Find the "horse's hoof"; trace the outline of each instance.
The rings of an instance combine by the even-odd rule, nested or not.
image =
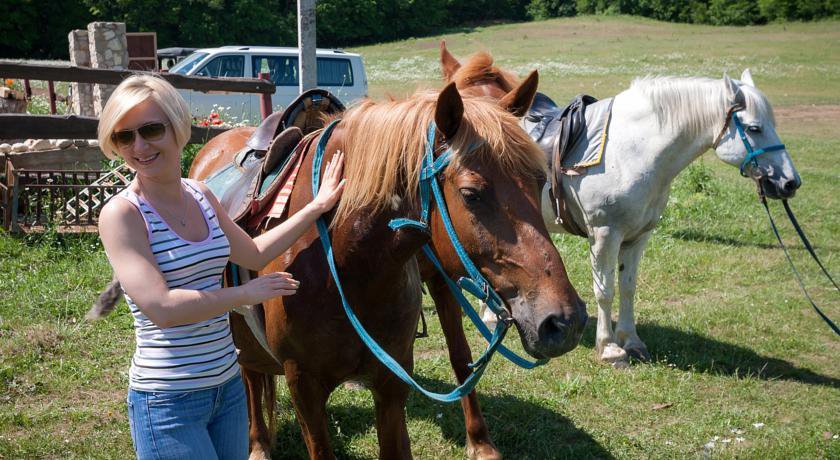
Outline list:
[[[249,456],[249,460],[271,460],[270,453],[261,445],[258,444],[253,446]]]
[[[613,369],[624,370],[629,369],[630,365],[629,360],[625,361],[615,361],[611,363],[610,363],[613,368]]]
[[[488,441],[472,443],[468,441],[467,450],[467,457],[472,460],[498,460],[502,459],[502,455],[496,448],[492,441],[486,440]]]
[[[614,343],[609,343],[599,350],[596,350],[598,354],[598,359],[606,363],[627,362],[628,358],[627,352],[616,344]]]
[[[363,382],[357,381],[351,381],[353,380],[344,382],[343,386],[344,388],[349,390],[358,391],[366,389],[366,387]]]
[[[638,346],[626,347],[624,349],[631,359],[634,359],[644,363],[647,363],[651,361],[651,357],[648,351],[644,345],[636,345]]]

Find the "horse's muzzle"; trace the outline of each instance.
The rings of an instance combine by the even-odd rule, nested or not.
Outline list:
[[[537,329],[537,339],[533,346],[535,352],[545,358],[553,358],[569,352],[577,346],[589,317],[586,309],[586,305],[579,297],[573,305],[563,309],[563,313],[552,313],[543,318]]]
[[[765,196],[772,199],[785,199],[792,198],[797,190],[801,185],[801,180],[797,177],[791,179],[784,177],[766,177],[766,176],[759,179],[759,184]]]

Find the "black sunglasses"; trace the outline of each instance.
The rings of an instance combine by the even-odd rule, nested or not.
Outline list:
[[[135,129],[123,130],[113,132],[111,136],[111,141],[119,148],[123,148],[132,145],[135,140],[135,133],[139,134],[145,141],[155,141],[160,139],[164,136],[168,122],[152,122],[139,127]]]

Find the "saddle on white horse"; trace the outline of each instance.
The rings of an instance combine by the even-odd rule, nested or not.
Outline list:
[[[554,101],[544,94],[538,92],[528,113],[522,120],[523,127],[544,152],[549,166],[550,193],[556,218],[568,233],[587,237],[586,231],[576,223],[569,212],[562,188],[563,176],[582,174],[586,168],[600,164],[606,144],[613,99],[609,98],[601,101],[591,96],[582,94],[577,96],[565,107],[558,107]]]

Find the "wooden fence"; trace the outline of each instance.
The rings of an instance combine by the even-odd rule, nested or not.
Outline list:
[[[36,152],[24,159],[24,155],[0,154],[0,212],[3,227],[12,231],[32,232],[52,227],[65,232],[95,231],[99,210],[109,197],[118,192],[128,184],[129,174],[122,166],[114,170],[102,169],[56,169],[37,165],[39,158],[51,158],[57,155],[79,155],[77,148],[64,151]],[[148,74],[164,78],[176,88],[203,91],[223,91],[261,94],[262,117],[269,116],[271,109],[271,96],[275,91],[275,85],[262,73],[260,79],[198,77],[128,70],[107,70],[68,66],[50,66],[0,62],[0,78],[24,79],[27,88],[30,80],[47,80],[51,89],[51,112],[55,113],[55,95],[51,88],[54,81],[117,85],[129,75]],[[95,139],[98,119],[92,117],[18,114],[0,114],[0,139]],[[226,130],[225,128],[193,126],[189,143],[203,143]]]

